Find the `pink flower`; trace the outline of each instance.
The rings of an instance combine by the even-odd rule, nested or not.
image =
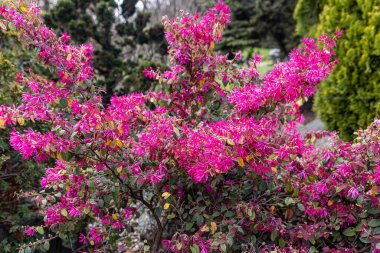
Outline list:
[[[77,100],[75,100],[71,102],[70,106],[73,114],[76,115],[80,113],[81,112],[81,108]]]
[[[34,227],[29,227],[23,232],[29,236],[34,236],[37,231]]]
[[[186,131],[184,136],[179,140],[177,145],[175,148],[174,153],[178,158],[179,164],[186,169],[188,173],[192,176],[195,182],[205,182],[208,178],[210,174],[212,175],[220,173],[226,173],[230,167],[234,164],[232,155],[229,152],[224,141],[216,136],[216,135],[209,127],[198,131]]]
[[[380,162],[375,168],[375,173],[373,177],[374,177],[374,181],[377,183],[379,183],[380,181]]]
[[[126,208],[122,211],[123,217],[125,220],[129,220],[135,212],[137,210],[134,208]]]
[[[332,60],[333,51],[319,49],[313,39],[305,39],[301,41],[305,44],[301,48],[293,51],[290,56],[290,61],[276,65],[272,71],[265,78],[262,85],[250,84],[240,88],[236,88],[229,96],[229,102],[234,105],[235,109],[241,113],[256,112],[260,107],[269,106],[274,102],[282,101],[288,103],[296,100],[302,95],[310,96],[314,93],[316,85],[325,78],[332,71],[335,64]],[[259,59],[256,56],[251,63],[254,66]],[[326,45],[328,50],[335,45]]]
[[[355,199],[360,195],[359,190],[357,187],[351,187],[348,192],[348,196],[354,199]]]
[[[87,244],[87,240],[85,235],[82,233],[81,233],[79,237],[79,241],[81,244],[86,245]]]
[[[338,29],[335,31],[335,35],[339,38],[341,38],[342,34],[343,36],[344,30]]]
[[[112,228],[115,229],[120,229],[124,227],[124,223],[122,221],[118,220],[113,222],[112,223]]]
[[[103,237],[101,233],[96,229],[95,228],[91,228],[89,232],[89,234],[90,240],[94,241],[95,244],[101,244],[103,241]]]
[[[71,208],[70,208],[69,212],[68,212],[70,216],[75,217],[80,217],[82,214],[81,213],[77,208],[73,207]]]

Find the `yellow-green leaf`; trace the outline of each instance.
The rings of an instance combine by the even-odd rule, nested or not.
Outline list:
[[[240,167],[244,167],[244,162],[243,158],[239,157],[238,156],[237,161]]]
[[[210,230],[208,226],[206,225],[202,227],[201,230],[203,232],[208,232]]]
[[[22,127],[25,123],[25,119],[21,117],[19,118],[17,118],[17,121]]]
[[[37,228],[36,226],[36,230],[39,234],[43,235],[41,234],[44,234],[44,230],[42,226],[38,226]]]
[[[164,192],[162,195],[162,196],[164,199],[168,199],[171,195],[172,194],[168,192]]]
[[[235,144],[233,140],[229,139],[226,140],[226,141],[228,145],[234,146]]]
[[[211,222],[210,225],[211,225],[211,229],[212,233],[215,233],[217,229],[217,224],[215,222]]]
[[[20,6],[20,10],[23,12],[27,12],[28,9],[25,4],[23,4]]]
[[[62,161],[64,161],[63,157],[62,159],[62,155],[59,151],[56,156],[57,158],[58,159]]]

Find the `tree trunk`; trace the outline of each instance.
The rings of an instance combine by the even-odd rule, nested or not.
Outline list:
[[[162,240],[162,236],[165,228],[166,226],[167,221],[166,214],[161,221],[162,227],[158,227],[153,235],[152,246],[150,252],[153,253],[158,253],[159,250],[161,245]]]

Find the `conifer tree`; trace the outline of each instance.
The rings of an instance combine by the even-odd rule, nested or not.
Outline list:
[[[249,0],[235,1],[231,0],[227,3],[231,6],[231,15],[232,13],[231,23],[228,29],[226,30],[224,39],[222,42],[221,47],[227,51],[253,47],[279,47],[284,55],[297,43],[298,39],[294,37],[295,23],[292,16],[296,4],[296,0],[267,0],[261,1]]]
[[[340,64],[329,78],[319,86],[314,105],[317,112],[330,129],[338,130],[344,139],[352,139],[354,131],[360,127],[364,128],[376,117],[380,117],[380,30],[380,3],[375,0],[330,0],[318,1],[300,0],[297,6],[295,14],[298,32],[303,33],[312,32],[314,37],[326,32],[331,32],[338,28],[345,30],[343,39],[338,43],[337,54]],[[311,16],[316,23],[307,22]],[[314,5],[318,6],[320,14],[315,9]],[[308,16],[308,8],[311,12]]]
[[[112,0],[60,0],[45,16],[45,20],[47,24],[55,29],[59,33],[68,32],[73,40],[80,44],[87,42],[95,44],[94,66],[97,77],[97,84],[106,88],[105,102],[108,102],[117,87],[122,94],[136,90],[151,88],[148,84],[142,87],[136,85],[143,76],[142,72],[135,73],[143,68],[139,65],[147,66],[146,60],[151,60],[151,56],[154,52],[149,55],[145,50],[136,50],[140,45],[149,44],[149,48],[161,54],[165,54],[165,45],[163,45],[163,30],[160,24],[151,26],[149,23],[150,18],[150,14],[137,11],[135,6],[138,0],[125,0],[120,2]],[[151,61],[148,65],[152,65]]]

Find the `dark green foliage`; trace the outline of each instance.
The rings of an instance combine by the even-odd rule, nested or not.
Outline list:
[[[153,69],[157,69],[158,67],[162,70],[164,70],[167,68],[165,65],[159,64],[156,62],[145,61],[135,67],[135,71],[125,78],[124,82],[132,85],[128,86],[128,90],[123,90],[122,88],[117,92],[122,94],[124,93],[137,91],[137,87],[141,90],[147,90],[152,89],[152,81],[141,74],[144,70],[145,68],[149,68],[152,67]],[[156,83],[154,88],[160,88]]]
[[[225,33],[224,38],[221,44],[222,49],[227,51],[236,50],[253,47],[263,47],[267,48],[274,47],[278,47],[285,54],[295,45],[298,40],[299,39],[294,37],[295,24],[292,15],[297,2],[296,0],[245,0],[239,1],[229,0],[227,2],[231,8],[232,15],[231,19],[231,23]]]
[[[296,12],[297,19],[304,27],[299,31],[315,31],[313,35],[315,37],[326,32],[333,33],[337,27],[344,30],[343,38],[338,42],[337,57],[340,62],[331,76],[319,86],[315,99],[315,103],[314,107],[322,119],[327,125],[329,129],[338,130],[343,138],[348,140],[353,138],[353,133],[356,129],[366,127],[374,118],[380,116],[380,6],[379,0],[325,0],[320,2],[321,6],[318,24],[306,24],[307,15],[300,12]],[[314,1],[301,0],[298,4],[296,10],[301,10]]]
[[[140,45],[147,45],[155,51],[164,55],[166,50],[161,50],[166,47],[163,43],[163,29],[161,25],[149,26],[150,14],[137,12],[135,6],[138,0],[125,0],[118,6],[117,1],[109,0],[60,0],[45,16],[45,21],[48,26],[53,28],[58,32],[68,32],[72,39],[78,43],[92,42],[95,50],[93,67],[95,68],[97,79],[97,84],[106,88],[105,101],[106,103],[118,87],[119,91],[128,92],[135,90],[142,90],[138,82],[143,76],[143,72],[135,73],[146,60],[151,60],[151,55],[142,54],[133,55],[138,51]],[[144,90],[150,88],[149,86],[144,86]]]
[[[326,1],[327,0],[298,0],[296,7],[294,11],[294,18],[296,21],[296,33],[303,36],[311,36],[315,35],[315,30],[319,20],[319,15],[321,12]]]

